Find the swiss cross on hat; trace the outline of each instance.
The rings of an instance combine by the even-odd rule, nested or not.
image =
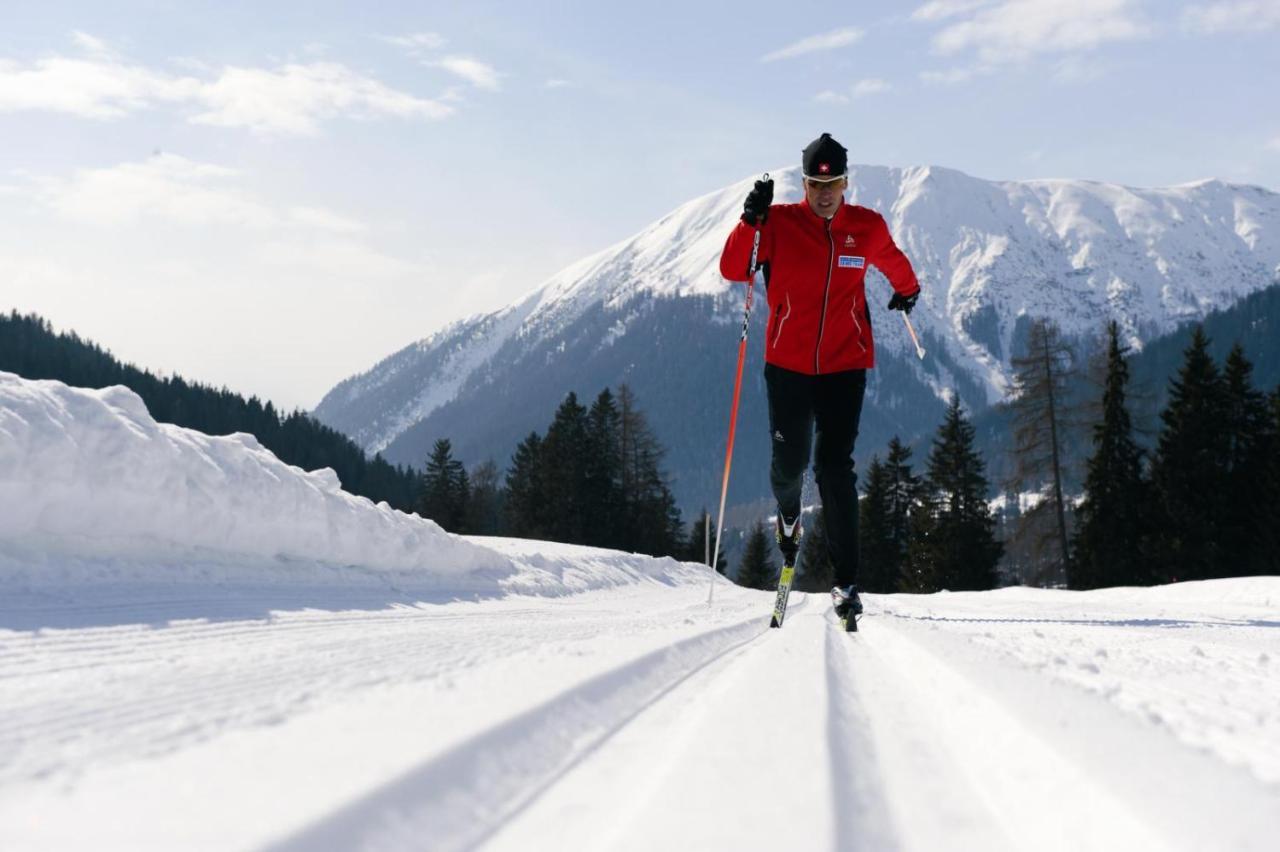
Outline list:
[[[804,177],[816,177],[833,179],[844,176],[847,172],[847,150],[827,133],[823,133],[802,151],[802,164]]]

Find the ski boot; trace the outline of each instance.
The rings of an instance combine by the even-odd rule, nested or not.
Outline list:
[[[852,633],[857,631],[857,617],[862,613],[863,607],[855,585],[845,588],[833,587],[831,593],[835,612],[845,630]]]
[[[801,519],[797,518],[789,524],[784,522],[782,514],[779,513],[776,520],[775,536],[783,561],[784,566],[795,566],[798,555],[801,537],[803,533]]]
[[[802,533],[802,525],[799,517],[789,523],[784,522],[782,513],[779,512],[776,523],[775,533],[779,549],[783,557],[783,563],[778,582],[775,605],[770,624],[771,628],[780,628],[785,617],[788,599],[795,572],[795,566],[799,550],[799,543]]]

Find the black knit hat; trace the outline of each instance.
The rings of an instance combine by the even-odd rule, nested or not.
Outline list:
[[[841,178],[847,174],[847,150],[828,134],[824,133],[812,142],[802,151],[802,164],[804,176],[820,180]]]

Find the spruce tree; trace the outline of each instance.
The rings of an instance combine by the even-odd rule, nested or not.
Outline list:
[[[487,460],[475,468],[470,475],[470,498],[468,502],[468,517],[466,527],[471,534],[492,536],[502,534],[502,498],[501,475],[494,460]]]
[[[585,544],[603,547],[617,547],[620,542],[623,520],[621,486],[622,482],[621,415],[610,390],[606,388],[598,396],[587,415],[586,456],[584,463],[584,501]]]
[[[622,500],[622,532],[618,546],[622,549],[653,555],[678,555],[683,545],[683,526],[676,503],[661,465],[665,451],[654,434],[629,387],[624,384],[619,387],[618,398],[621,431],[619,441],[622,460],[620,476]]]
[[[1049,514],[1029,513],[1028,518],[1050,517],[1053,521],[1049,530],[1034,529],[1026,531],[1037,538],[1035,552],[1043,554],[1052,543],[1051,574],[1057,574],[1060,580],[1066,580],[1071,572],[1063,485],[1062,451],[1068,425],[1067,396],[1068,385],[1075,373],[1072,352],[1062,339],[1057,325],[1041,317],[1032,323],[1025,356],[1013,358],[1014,471],[1011,483],[1016,491],[1047,488],[1051,502]]]
[[[423,477],[420,507],[422,515],[434,521],[447,531],[457,533],[466,532],[467,502],[469,487],[467,474],[461,462],[453,458],[450,439],[441,438],[435,442],[432,453],[427,462]]]
[[[1153,539],[1153,554],[1159,561],[1156,569],[1161,582],[1223,576],[1223,535],[1226,530],[1229,445],[1223,426],[1227,409],[1224,383],[1208,351],[1209,341],[1199,325],[1194,331],[1177,377],[1171,383],[1169,404],[1161,413],[1162,427],[1152,467],[1152,478],[1159,514],[1159,535]]]
[[[914,511],[918,503],[921,486],[920,477],[913,474],[910,462],[912,452],[910,448],[902,444],[898,437],[894,436],[890,442],[886,466],[889,483],[889,508],[892,537],[898,549],[899,559],[904,551],[909,532],[910,514]]]
[[[834,567],[831,562],[829,553],[824,512],[819,504],[810,517],[805,519],[806,526],[801,539],[801,548],[798,560],[798,573],[794,580],[793,588],[798,591],[811,592],[828,592],[834,585]]]
[[[542,447],[543,443],[541,436],[536,431],[531,433],[516,447],[507,475],[504,501],[505,525],[510,534],[517,537],[536,539],[547,539],[547,507],[543,477]]]
[[[894,592],[900,589],[909,542],[912,536],[912,515],[919,510],[921,485],[919,477],[913,474],[910,463],[911,451],[896,435],[890,440],[888,456],[878,473],[873,469],[879,462],[875,458],[868,470],[868,482],[861,508],[862,513],[860,527],[862,533],[861,584],[866,590],[874,592]]]
[[[1280,385],[1270,395],[1269,406],[1269,425],[1267,436],[1265,487],[1262,502],[1264,507],[1262,525],[1261,549],[1264,556],[1259,572],[1273,575],[1280,574]]]
[[[912,568],[928,589],[983,590],[995,587],[997,580],[996,566],[1004,548],[994,537],[995,523],[986,500],[989,485],[985,475],[985,465],[974,449],[974,429],[962,410],[957,393],[952,399],[934,442],[928,464],[927,483],[933,515],[928,531],[917,546],[917,564]]]
[[[558,408],[543,440],[541,456],[544,500],[546,505],[544,520],[547,526],[546,534],[549,539],[569,543],[584,543],[587,525],[587,496],[585,492],[588,440],[587,409],[580,404],[575,393],[571,391]]]
[[[1149,487],[1142,473],[1142,451],[1133,439],[1131,418],[1126,403],[1129,375],[1126,347],[1121,346],[1117,322],[1108,323],[1107,365],[1100,420],[1093,428],[1094,452],[1087,464],[1084,499],[1078,510],[1070,585],[1077,590],[1118,585],[1146,585],[1154,580],[1151,567],[1144,557],[1144,544],[1150,534]]]
[[[1252,380],[1253,367],[1237,341],[1230,352],[1224,366],[1224,382],[1226,398],[1226,415],[1223,425],[1227,438],[1228,485],[1223,545],[1223,571],[1225,576],[1240,576],[1261,573],[1268,556],[1263,528],[1266,523],[1268,485],[1266,481],[1268,454],[1271,443],[1269,439],[1269,413],[1266,397],[1254,387]]]
[[[900,563],[893,538],[892,521],[890,515],[890,484],[888,470],[878,455],[874,455],[866,471],[864,496],[859,505],[860,566],[859,584],[862,590],[877,593],[896,592]]]
[[[681,558],[685,561],[708,564],[708,550],[714,550],[716,534],[715,522],[709,518],[705,506],[693,524],[687,542],[686,547]],[[723,551],[723,541],[722,550],[716,557],[716,571],[723,575],[727,573],[727,565]],[[710,545],[708,549],[708,538]]]
[[[773,563],[771,556],[773,544],[772,538],[766,531],[764,522],[758,519],[751,527],[736,581],[738,585],[750,588],[766,590],[776,588],[779,568]]]

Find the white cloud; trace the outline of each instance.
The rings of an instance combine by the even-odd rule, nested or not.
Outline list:
[[[1280,153],[1280,135],[1269,140],[1266,147],[1272,151]]]
[[[914,20],[934,21],[941,20],[968,12],[989,4],[992,0],[932,0],[914,11],[911,16]]]
[[[381,39],[386,42],[406,49],[413,53],[438,49],[444,46],[447,42],[445,38],[436,32],[419,32],[400,36],[385,36]]]
[[[198,163],[173,154],[157,154],[142,162],[126,163],[109,168],[80,170],[69,179],[43,179],[38,181],[40,199],[66,220],[98,226],[133,226],[145,219],[188,225],[232,224],[258,228],[276,225],[279,220],[268,208],[234,189],[219,185],[238,173],[234,170],[214,165]]]
[[[848,88],[847,92],[841,92],[830,90],[825,90],[813,96],[814,102],[843,105],[848,104],[855,99],[887,91],[892,88],[888,82],[878,78],[867,78],[858,81]]]
[[[1228,2],[1219,2],[1193,5],[1183,10],[1182,23],[1185,29],[1206,34],[1214,34],[1224,32],[1252,32],[1280,27],[1280,0],[1232,0]]]
[[[12,61],[0,60],[0,111],[40,110],[67,113],[87,118],[110,119],[166,102],[182,102],[197,96],[201,85],[197,79],[159,74],[142,67],[100,58],[82,59],[55,57],[40,60],[25,68]]]
[[[1064,53],[1090,50],[1110,42],[1127,41],[1147,37],[1152,28],[1135,10],[1136,0],[1003,0],[996,4],[975,7],[963,13],[955,11],[953,16],[962,18],[945,26],[933,39],[934,48],[945,56],[973,49],[984,63],[999,63],[1022,60],[1039,53]]]
[[[110,55],[112,52],[106,42],[92,35],[79,31],[72,32],[72,38],[75,44],[84,51],[91,54],[104,55]]]
[[[860,80],[853,85],[852,92],[853,97],[857,98],[880,93],[890,90],[892,87],[887,81],[877,78],[868,78]]]
[[[807,37],[763,56],[761,62],[769,62],[798,56],[810,53],[835,49],[855,43],[863,37],[864,33],[861,29],[849,27],[837,30],[828,33]]]
[[[266,133],[314,134],[319,120],[341,116],[368,117],[384,115],[406,118],[442,119],[452,114],[454,108],[434,100],[424,99],[390,88],[376,80],[356,73],[337,63],[313,63],[306,65],[289,65],[277,70],[232,67],[224,69],[216,81],[202,86],[198,100],[206,108],[191,118],[193,123],[230,127],[243,127]]]
[[[451,56],[429,63],[435,67],[439,67],[465,80],[478,88],[494,91],[500,89],[498,72],[488,64],[472,58],[460,56]]]
[[[362,224],[322,208],[302,205],[280,210],[234,185],[241,173],[222,166],[198,162],[170,153],[161,153],[139,162],[124,163],[108,168],[79,170],[68,178],[33,178],[34,197],[65,220],[98,227],[132,227],[143,225],[208,227],[223,225],[256,230],[299,230],[337,234],[353,234],[366,230]]]
[[[192,123],[245,128],[264,133],[313,134],[321,121],[341,116],[365,118],[377,116],[442,119],[455,111],[449,104],[404,93],[334,62],[291,64],[275,69],[229,67],[201,77],[175,75],[134,64],[101,52],[106,45],[92,36],[76,32],[74,40],[92,54],[76,58],[56,56],[25,65],[0,58],[0,111],[52,111],[96,119],[115,119],[133,112],[168,104],[188,109]]]

